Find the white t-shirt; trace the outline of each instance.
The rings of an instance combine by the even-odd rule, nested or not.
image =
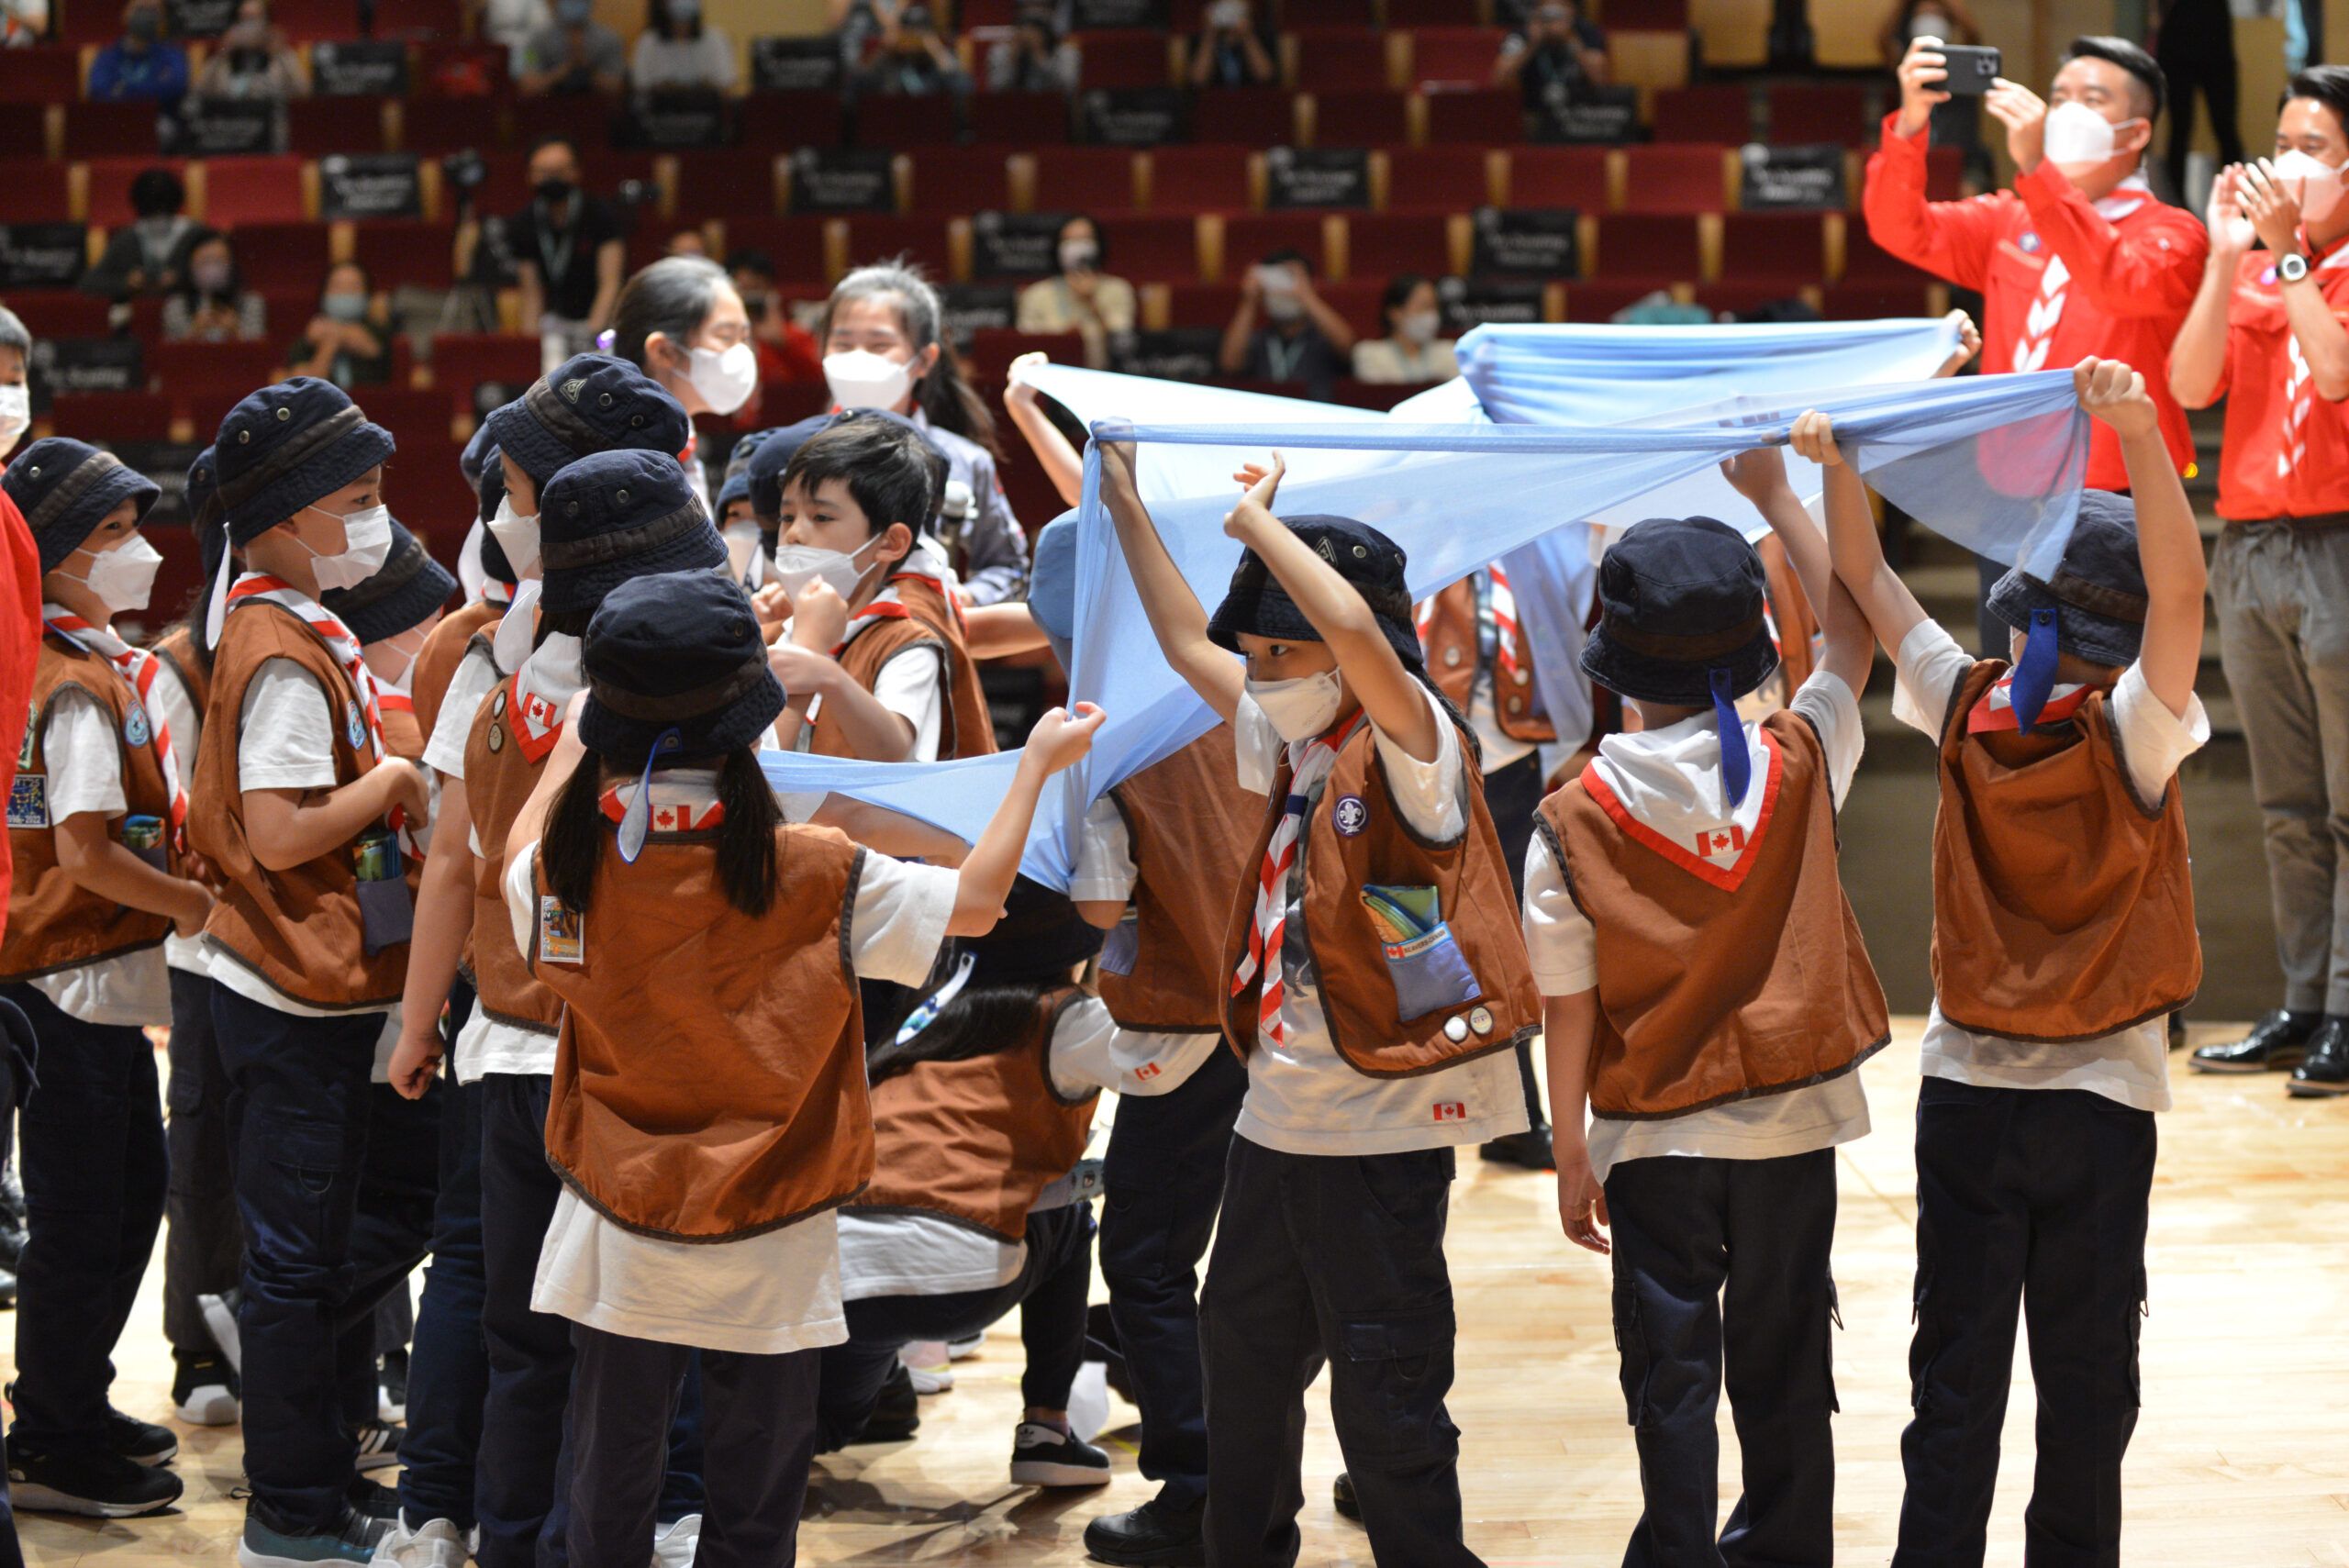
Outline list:
[[[911,751],[900,761],[930,762],[939,759],[942,706],[944,702],[945,649],[933,643],[908,647],[891,658],[877,674],[871,694],[883,707],[907,720],[916,735]],[[852,621],[847,639],[850,643],[880,622],[879,617]],[[896,589],[885,589],[873,603],[898,603]],[[807,724],[810,729],[821,708],[820,696],[807,709]]]
[[[1249,1059],[1249,1082],[1235,1131],[1263,1147],[1294,1154],[1362,1156],[1483,1142],[1527,1129],[1527,1116],[1513,1051],[1497,1051],[1432,1073],[1405,1078],[1373,1078],[1344,1062],[1330,1040],[1316,973],[1308,955],[1298,880],[1292,872],[1283,944],[1283,1044],[1262,1033]],[[1372,727],[1386,778],[1408,825],[1421,839],[1436,845],[1454,843],[1467,828],[1461,798],[1464,761],[1457,731],[1431,693],[1425,697],[1439,731],[1439,756],[1421,763]],[[1284,742],[1260,706],[1243,695],[1234,719],[1239,781],[1244,789],[1269,795]],[[1289,748],[1293,762],[1304,755],[1300,746]]]
[[[499,671],[493,654],[477,646],[468,646],[443,695],[432,734],[428,739],[424,758],[426,764],[445,776],[461,779],[464,776],[465,755],[478,708],[508,672]],[[575,670],[579,656],[579,639],[551,634],[537,651],[542,651],[559,642],[570,644],[570,667]]]
[[[1923,1073],[1988,1088],[2083,1089],[2149,1113],[2169,1110],[2167,1019],[2162,1016],[2098,1040],[2054,1044],[2014,1040],[1957,1029],[1943,1018],[1936,1003],[1928,1018],[1920,1050]],[[2180,763],[2210,738],[2209,719],[2199,696],[2192,697],[2183,717],[2171,712],[2146,686],[2140,665],[2131,664],[2117,682],[2107,706],[2133,790],[2143,802],[2160,803]],[[1975,662],[1939,624],[1927,619],[1906,637],[1896,659],[1895,717],[1939,740],[1957,679]],[[2065,695],[2077,687],[2058,684],[2050,697]]]
[[[168,727],[183,774],[183,787],[193,790],[193,775],[199,751],[203,716],[171,662],[159,659],[149,695],[157,718]],[[175,934],[165,938],[163,951],[168,967],[202,976],[209,973],[203,937],[182,938]]]
[[[719,1243],[685,1243],[642,1236],[605,1218],[565,1184],[549,1228],[538,1267],[531,1306],[614,1334],[744,1353],[778,1354],[846,1341],[835,1216],[829,1211],[775,1230]],[[913,985],[928,978],[954,909],[959,873],[867,851],[851,911],[850,962],[858,977]],[[537,908],[534,842],[514,857],[504,880],[513,940],[526,950]],[[703,782],[698,799],[714,799],[714,788]],[[681,769],[670,781],[682,786],[692,775]]]
[[[52,697],[40,740],[48,773],[46,793],[51,828],[75,815],[96,813],[111,820],[128,813],[119,738],[108,709],[82,687],[64,685]],[[171,1021],[169,978],[163,950],[159,946],[38,976],[29,982],[63,1013],[87,1023],[114,1026],[168,1025]]]
[[[1632,1120],[1592,1116],[1587,1135],[1591,1163],[1600,1180],[1624,1161],[1662,1156],[1771,1160],[1856,1140],[1871,1129],[1865,1089],[1857,1072],[1847,1072],[1824,1083],[1729,1103],[1675,1117]],[[1726,810],[1720,744],[1714,717],[1705,713],[1662,728],[1605,737],[1592,765],[1631,816],[1675,843],[1695,846],[1747,840],[1759,822],[1770,758],[1757,721],[1746,720],[1742,732],[1753,772],[1744,798],[1733,810]],[[1537,833],[1527,853],[1523,925],[1537,984],[1544,996],[1566,996],[1590,990],[1598,982],[1595,928],[1575,904],[1545,839]],[[1832,800],[1840,807],[1862,754],[1863,728],[1855,696],[1841,678],[1820,670],[1799,688],[1790,707],[1810,722],[1820,739]],[[1768,830],[1801,832],[1802,823],[1778,817]],[[1740,851],[1726,847],[1708,858],[1723,865],[1733,863]]]
[[[1126,822],[1115,801],[1106,794],[1092,803],[1083,822],[1068,896],[1077,902],[1126,902],[1130,900],[1138,879]],[[1138,1094],[1164,1094],[1179,1087],[1224,1044],[1219,1032],[1195,1034],[1119,1029],[1110,1048],[1125,1074],[1149,1073],[1136,1081]]]

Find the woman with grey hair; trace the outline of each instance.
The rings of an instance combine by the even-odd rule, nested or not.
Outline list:
[[[842,408],[880,407],[911,418],[949,460],[950,473],[935,534],[959,559],[962,588],[970,605],[988,605],[1018,598],[1028,571],[1026,538],[1006,498],[997,473],[1002,455],[992,413],[961,373],[959,361],[941,337],[942,309],[938,294],[918,269],[901,260],[856,269],[837,284],[828,304],[822,331],[825,374],[834,403]]]
[[[4,305],[0,305],[0,462],[5,462],[30,425],[28,374],[31,338],[20,318]]]
[[[666,256],[639,271],[623,288],[615,305],[613,327],[599,342],[608,351],[640,367],[679,401],[688,415],[732,416],[758,388],[758,366],[751,339],[751,324],[740,296],[722,267],[702,257]],[[705,511],[715,517],[706,472],[694,441],[680,457]]]

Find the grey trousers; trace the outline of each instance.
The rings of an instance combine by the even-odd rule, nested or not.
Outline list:
[[[2265,522],[2229,524],[2217,542],[2210,576],[2224,670],[2244,728],[2255,797],[2262,813],[2278,954],[2288,1008],[2349,1016],[2349,526],[2324,527]]]

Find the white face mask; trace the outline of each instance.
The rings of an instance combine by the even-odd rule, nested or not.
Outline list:
[[[2293,150],[2272,161],[2276,174],[2282,181],[2299,184],[2299,200],[2303,221],[2321,224],[2330,217],[2344,195],[2343,175],[2349,175],[2349,166],[2334,167],[2304,151]]]
[[[1304,302],[1294,292],[1267,292],[1264,296],[1264,307],[1268,317],[1276,321],[1291,321],[1305,316]]]
[[[1434,311],[1405,313],[1398,320],[1398,335],[1407,341],[1419,345],[1428,344],[1434,339],[1440,328],[1441,320],[1439,313]]]
[[[4,457],[14,449],[30,423],[28,385],[0,385],[0,457]]]
[[[822,365],[834,401],[843,408],[896,408],[911,392],[912,381],[908,365],[863,349],[827,355]]]
[[[1337,718],[1341,698],[1341,684],[1335,672],[1323,672],[1316,674],[1278,682],[1262,682],[1250,678],[1243,683],[1246,695],[1260,707],[1286,742],[1301,743],[1323,734]]]
[[[1063,272],[1090,271],[1094,269],[1098,258],[1098,246],[1091,240],[1070,240],[1058,246],[1058,259]]]
[[[340,517],[347,541],[342,551],[329,556],[312,550],[314,573],[321,591],[356,588],[384,565],[392,544],[391,516],[387,506],[380,505]]]
[[[758,367],[754,350],[747,342],[736,344],[721,351],[700,348],[691,349],[687,381],[716,416],[730,416],[744,405],[758,386]]]
[[[377,643],[367,645],[362,651],[362,656],[379,684],[404,695],[408,692],[415,663],[429,635],[423,628],[416,628]]]
[[[497,513],[487,526],[518,578],[530,576],[538,570],[540,553],[540,523],[537,515],[522,516],[514,511],[510,495],[501,498]]]
[[[812,546],[780,545],[774,552],[773,580],[781,584],[786,596],[794,600],[807,584],[820,577],[846,602],[852,602],[863,578],[863,569],[856,565],[856,560],[877,538],[852,553],[845,553]]]
[[[2063,103],[2051,107],[2044,120],[2043,147],[2045,157],[2068,175],[2092,171],[2115,156],[2117,133],[2120,128],[2091,108],[2079,103]]]
[[[121,544],[95,554],[91,566],[80,581],[112,614],[142,609],[149,604],[151,586],[164,558],[142,537],[133,533]]]

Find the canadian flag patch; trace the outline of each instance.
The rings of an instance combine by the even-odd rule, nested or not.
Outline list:
[[[1742,827],[1732,823],[1722,828],[1700,831],[1695,835],[1697,853],[1708,859],[1734,855],[1743,851],[1748,838]]]
[[[696,831],[713,827],[723,819],[723,807],[714,801],[698,806],[688,803],[656,805],[651,811],[651,827],[653,831],[666,833]]]
[[[1433,1106],[1433,1119],[1438,1122],[1451,1122],[1464,1121],[1467,1118],[1466,1106],[1462,1102],[1438,1102]]]
[[[1136,1080],[1146,1082],[1160,1076],[1163,1070],[1158,1062],[1148,1062],[1138,1068],[1133,1074]]]

